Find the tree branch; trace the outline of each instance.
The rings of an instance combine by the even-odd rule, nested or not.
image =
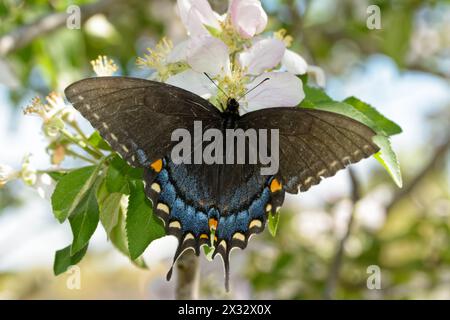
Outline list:
[[[446,80],[450,80],[450,73],[437,70],[438,69],[431,69],[422,65],[423,64],[415,63],[410,63],[412,64],[408,64],[406,67],[408,71],[414,71],[418,72],[427,73],[433,75],[437,77],[440,77]]]
[[[198,299],[199,283],[199,263],[198,258],[192,250],[186,250],[180,257],[177,262],[177,280],[176,291],[175,296],[177,300],[193,300]]]
[[[56,13],[51,13],[42,17],[36,21],[18,28],[5,35],[0,37],[0,56],[5,56],[17,50],[26,46],[36,38],[51,32],[65,25],[69,14],[65,12],[54,12]],[[119,0],[101,0],[96,3],[80,6],[81,21],[84,21],[98,13],[105,12],[115,3]]]
[[[356,203],[361,199],[359,183],[352,168],[348,168],[348,170],[352,188],[352,206],[350,216],[348,221],[347,228],[346,232],[340,241],[337,247],[336,252],[331,265],[329,275],[325,285],[324,294],[324,299],[332,299],[335,293],[336,288],[344,255],[344,250],[347,239],[348,240],[354,220],[355,210]]]

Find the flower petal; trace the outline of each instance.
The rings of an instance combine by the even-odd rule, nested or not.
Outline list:
[[[206,35],[209,33],[202,23],[201,19],[201,15],[199,11],[198,11],[196,7],[192,7],[189,11],[188,13],[188,17],[185,23],[185,26],[188,32],[187,32],[189,36],[195,37],[199,36]]]
[[[305,74],[307,71],[308,66],[306,61],[298,54],[291,50],[287,49],[286,49],[284,53],[284,55],[282,59],[282,65],[286,70],[287,71],[293,74],[300,75]]]
[[[167,57],[166,60],[167,63],[173,63],[181,61],[186,61],[187,59],[187,48],[188,42],[187,40],[179,43],[174,47]]]
[[[239,34],[242,37],[246,39],[250,38],[257,34],[261,33],[265,28],[268,20],[267,15],[261,5],[260,1],[256,0],[232,0],[230,7],[230,14],[232,23],[235,29]]]
[[[269,72],[256,77],[251,83],[246,86],[248,90],[253,88],[266,78],[270,79],[249,93],[246,97],[247,106],[244,107],[244,111],[249,112],[264,108],[275,107],[289,107],[296,106],[304,99],[305,95],[303,89],[301,80],[293,74],[286,72]]]
[[[228,48],[225,43],[218,39],[211,36],[203,36],[201,37],[190,38],[188,46],[187,59],[188,63],[192,68],[194,70],[201,73],[205,72],[212,76],[220,74],[230,74],[230,64]]]
[[[186,24],[188,14],[192,6],[192,1],[190,0],[177,0],[177,4],[178,14],[184,25],[185,24]]]
[[[171,85],[181,88],[194,93],[200,96],[205,99],[209,99],[213,95],[216,93],[216,88],[211,82],[204,74],[196,72],[192,70],[188,70],[170,77],[166,82]]]
[[[189,34],[194,36],[202,34],[207,34],[208,32],[204,26],[207,25],[215,28],[220,30],[220,25],[218,20],[217,15],[212,9],[210,5],[207,0],[178,0],[177,4],[180,17],[187,30]]]
[[[323,69],[317,66],[308,66],[307,71],[308,74],[313,78],[314,78],[317,85],[323,88],[326,86],[326,77],[325,73]]]
[[[286,50],[284,42],[278,39],[272,38],[267,38],[255,42],[250,48],[239,55],[239,60],[242,67],[247,67],[247,73],[253,75],[258,75],[266,70],[274,67],[279,64]]]

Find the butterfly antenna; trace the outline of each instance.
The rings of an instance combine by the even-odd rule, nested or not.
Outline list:
[[[213,79],[205,72],[204,71],[204,75],[219,89],[228,99],[229,97],[229,96],[223,89],[219,87]]]
[[[269,80],[270,80],[270,78],[266,78],[260,82],[254,87],[248,90],[242,95],[236,100],[238,101],[257,88],[265,82]]]

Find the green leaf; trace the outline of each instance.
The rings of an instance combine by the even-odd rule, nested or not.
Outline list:
[[[53,212],[58,221],[62,223],[68,217],[74,214],[74,211],[80,203],[86,193],[92,185],[95,180],[98,170],[97,166],[88,166],[73,171],[61,177],[56,186],[51,198]]]
[[[308,83],[309,78],[308,73],[305,73],[301,75],[298,75],[298,77],[302,82],[302,83],[304,90]]]
[[[121,208],[119,211],[118,222],[115,227],[111,231],[110,236],[110,240],[115,247],[121,252],[125,255],[137,266],[141,268],[145,268],[147,267],[142,257],[140,257],[134,260],[131,259],[128,248],[128,243],[126,231],[126,216]]]
[[[130,185],[130,193],[126,223],[126,227],[130,257],[134,260],[138,258],[152,241],[166,235],[161,221],[153,213],[151,202],[147,198],[145,194],[143,182],[141,181],[133,181]]]
[[[130,194],[130,180],[142,180],[143,173],[143,169],[134,168],[127,164],[123,159],[116,155],[111,160],[110,164],[108,168],[106,179],[106,186],[109,192],[112,193],[116,192],[126,194]]]
[[[210,234],[210,244],[207,244],[203,246],[204,253],[207,260],[209,261],[213,261],[213,254],[215,250],[214,241],[215,237],[216,238],[214,229],[211,229]]]
[[[208,261],[213,261],[213,260],[212,256],[215,250],[215,248],[210,246],[206,244],[207,245],[203,245],[203,248],[205,256]]]
[[[55,182],[60,182],[58,181],[68,173],[65,171],[52,171],[47,173]]]
[[[375,123],[378,129],[382,130],[383,132],[389,136],[401,133],[402,131],[401,127],[392,121],[388,119],[380,113],[372,106],[354,97],[349,97],[343,101],[348,104],[353,106],[353,107],[361,112]]]
[[[71,248],[71,253],[72,255],[81,250],[85,246],[86,246],[97,227],[99,220],[99,210],[96,197],[97,184],[93,184],[88,190],[82,198],[78,205],[73,212],[69,219],[73,235],[73,242]]]
[[[321,89],[305,85],[304,84],[303,88],[305,95],[305,96],[304,100],[300,103],[300,107],[310,108],[314,108],[317,104],[329,102],[333,102],[333,100]]]
[[[324,103],[319,105],[317,109],[319,109],[342,114],[354,119],[366,125],[374,130],[378,134],[373,139],[374,143],[378,145],[380,149],[378,156],[374,155],[374,157],[378,160],[391,176],[396,184],[400,187],[402,186],[402,181],[400,167],[397,157],[391,146],[388,138],[385,134],[383,130],[379,129],[375,122],[370,119],[366,115],[347,103]]]
[[[279,222],[280,216],[279,212],[277,212],[274,214],[273,215],[270,211],[269,215],[268,224],[268,228],[270,233],[274,238],[276,235],[276,234]]]
[[[123,194],[119,193],[109,193],[106,187],[106,183],[103,181],[100,185],[97,191],[97,200],[99,208],[99,214],[100,220],[109,238],[111,230],[115,227],[118,222],[119,213],[120,209],[120,205]]]
[[[341,114],[347,116],[356,120],[376,130],[376,124],[372,121],[363,113],[351,105],[344,102],[339,102],[332,99],[321,89],[313,87],[308,86],[304,86],[305,98],[300,104],[299,107],[306,108],[322,110]]]
[[[371,128],[375,131],[378,132],[376,124],[364,114],[350,105],[342,102],[336,102],[330,101],[332,102],[323,102],[315,105],[311,107],[304,107],[307,108],[327,111],[344,115],[360,122]]]
[[[106,151],[110,151],[112,150],[108,143],[102,138],[98,131],[94,131],[90,137],[88,138],[88,142],[93,146],[98,149],[104,150]]]
[[[374,156],[382,165],[390,175],[398,187],[402,188],[402,179],[400,167],[397,157],[395,153],[392,148],[391,144],[388,137],[382,135],[378,135],[373,138],[373,141],[380,147],[380,151],[376,154]]]
[[[394,134],[402,129],[393,122],[383,116],[371,106],[355,98],[350,98],[343,102],[337,102],[332,100],[321,90],[316,88],[306,87],[306,96],[309,100],[305,103],[301,102],[300,107],[328,111],[344,115],[364,124],[374,130],[378,134],[372,140],[380,147],[380,151],[374,156],[382,165],[390,175],[396,184],[400,187],[402,186],[402,180],[399,162],[396,155],[391,146],[386,132]]]
[[[86,253],[88,248],[88,243],[83,248],[73,255],[71,255],[71,247],[70,245],[60,250],[56,251],[54,261],[53,269],[55,276],[65,272],[70,266],[78,264],[82,259]]]

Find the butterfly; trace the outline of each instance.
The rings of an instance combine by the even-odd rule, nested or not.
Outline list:
[[[222,111],[208,101],[193,93],[164,83],[129,77],[99,77],[80,80],[66,88],[65,95],[72,104],[92,125],[119,155],[132,166],[144,168],[144,176],[146,195],[152,201],[155,214],[164,222],[166,233],[178,238],[178,246],[172,263],[186,250],[191,249],[199,256],[201,246],[206,244],[214,246],[213,256],[220,255],[223,259],[225,271],[225,284],[228,291],[229,284],[229,255],[233,248],[245,249],[251,236],[264,230],[269,214],[276,214],[284,202],[285,192],[292,193],[303,192],[350,164],[370,156],[380,150],[371,139],[376,133],[368,127],[346,116],[324,111],[291,107],[261,109],[243,115],[239,115],[239,103],[234,99],[230,99]],[[171,132],[181,128],[193,134],[193,121],[202,121],[204,131],[211,128],[223,131],[227,128],[250,129],[279,129],[279,169],[274,175],[261,175],[260,164],[197,164],[173,163],[170,153],[176,142],[171,140]],[[169,281],[174,264],[166,276]]]

